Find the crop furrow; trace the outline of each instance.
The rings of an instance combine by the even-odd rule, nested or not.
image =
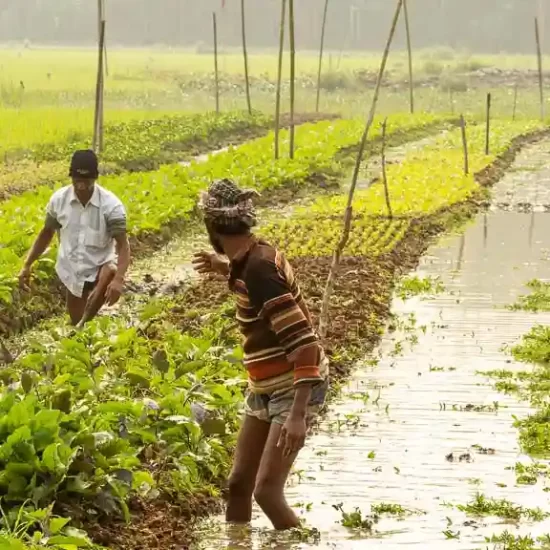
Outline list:
[[[105,177],[102,181],[103,185],[117,194],[125,204],[129,213],[129,230],[134,251],[141,255],[146,255],[181,232],[196,218],[195,207],[198,195],[213,180],[225,177],[235,178],[242,186],[255,188],[263,194],[263,201],[288,200],[304,190],[315,192],[337,182],[346,163],[334,161],[338,151],[361,139],[362,122],[337,120],[299,126],[296,133],[298,148],[295,159],[288,159],[288,132],[282,131],[281,159],[273,161],[273,135],[257,139],[246,144],[211,157],[204,162],[192,162],[189,166],[171,165],[154,172]],[[16,332],[31,326],[37,321],[60,311],[60,304],[52,305],[51,293],[55,288],[53,273],[54,247],[37,265],[37,275],[42,281],[42,291],[39,286],[31,296],[16,291],[16,276],[23,258],[42,224],[43,211],[51,192],[49,188],[43,187],[15,197],[0,204],[0,300],[3,307],[0,317],[0,335]],[[390,118],[389,133],[398,132],[402,135],[406,128],[416,131],[423,126],[430,128],[439,118],[432,116],[398,116]],[[380,130],[376,130],[371,138],[376,140]]]

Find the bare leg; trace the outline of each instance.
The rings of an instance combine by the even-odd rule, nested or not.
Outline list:
[[[102,266],[99,272],[97,285],[89,296],[82,316],[80,321],[82,325],[96,317],[96,316],[105,303],[105,297],[108,286],[112,281],[116,273],[116,267],[112,264],[107,264]]]
[[[76,326],[81,320],[83,316],[86,306],[89,294],[88,292],[85,292],[82,297],[78,297],[74,296],[71,292],[67,290],[67,298],[66,303],[71,322],[72,325]]]
[[[251,416],[246,416],[238,437],[234,463],[229,480],[229,495],[226,514],[226,521],[232,523],[249,523],[252,515],[252,499],[258,471],[271,425]]]
[[[271,521],[275,529],[284,530],[297,527],[301,524],[293,510],[288,505],[284,496],[284,489],[289,473],[298,453],[293,454],[287,457],[283,457],[283,448],[278,448],[277,444],[279,440],[282,426],[278,424],[272,424],[260,465],[254,492],[254,496],[259,505]]]

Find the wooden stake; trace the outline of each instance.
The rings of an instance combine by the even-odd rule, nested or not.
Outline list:
[[[393,218],[393,214],[390,200],[387,175],[386,164],[386,154],[385,156],[386,148],[387,122],[388,119],[386,118],[382,126],[382,139],[381,152],[382,174],[385,194],[385,198],[388,211],[388,215],[391,220]]]
[[[513,111],[513,121],[517,120],[516,119],[517,104],[518,94],[518,84],[516,83],[514,88],[514,92]]]
[[[295,151],[295,129],[294,125],[295,103],[295,59],[296,55],[295,40],[295,31],[294,8],[294,0],[289,0],[289,30],[290,52],[290,152],[289,156],[293,160]]]
[[[540,112],[541,120],[544,120],[545,113],[544,102],[543,74],[541,44],[538,19],[536,16],[535,21],[535,33],[537,49],[537,55],[538,67],[539,81],[540,103]]]
[[[281,88],[282,80],[283,62],[284,50],[286,7],[286,0],[281,0],[281,13],[280,28],[279,47],[278,70],[277,80],[276,97],[275,131],[275,159],[278,159],[280,155],[280,122],[281,100]]]
[[[104,48],[104,58],[105,76],[108,77],[109,75],[109,68],[108,64],[107,47],[106,39],[105,37]],[[101,17],[100,21],[106,21],[106,15],[105,0],[101,0]]]
[[[353,210],[352,206],[353,199],[366,146],[368,137],[374,118],[383,78],[391,46],[395,33],[403,4],[403,0],[397,0],[397,4],[386,46],[383,54],[371,107],[361,141],[350,188],[347,204],[344,216],[344,225],[341,238],[334,252],[332,262],[328,276],[324,293],[320,317],[319,332],[321,339],[325,339],[327,331],[330,301],[333,290],[336,274],[342,253],[348,241],[351,227]]]
[[[215,12],[213,12],[213,28],[214,50],[215,78],[215,97],[216,113],[220,113],[220,101],[219,78],[218,53],[218,45],[217,22],[217,17]]]
[[[491,93],[487,94],[486,118],[486,131],[485,154],[489,156],[490,150],[490,125],[491,103]]]
[[[464,157],[464,174],[467,175],[469,174],[469,159],[467,139],[466,130],[466,125],[465,120],[462,114],[460,118],[460,122],[462,137]]]
[[[317,86],[316,109],[317,114],[319,112],[320,100],[321,87],[322,73],[322,66],[324,49],[326,26],[327,17],[329,2],[329,0],[325,0],[325,4],[323,16],[321,36],[320,52],[319,57],[318,79]]]
[[[248,57],[246,39],[246,30],[245,7],[245,0],[241,0],[241,17],[242,39],[243,52],[244,62],[244,66],[246,85],[246,92],[247,106],[249,114],[252,114],[252,106],[250,92],[249,72]]]
[[[105,34],[105,21],[101,21],[100,35],[98,47],[98,65],[96,85],[95,110],[94,121],[93,149],[96,153],[100,152],[101,143],[101,139],[100,135],[101,131],[101,111],[102,107],[103,77],[103,57]]]
[[[412,47],[411,42],[411,38],[410,25],[408,11],[408,5],[407,0],[404,0],[403,5],[404,14],[406,30],[407,44],[408,51],[409,71],[409,78],[410,100],[410,111],[413,115],[415,111],[414,98],[414,91],[413,70]]]
[[[98,136],[98,151],[102,152],[104,148],[104,93],[106,69],[106,34],[104,30],[103,37],[103,45],[102,54],[103,58],[102,63],[103,68],[101,74],[101,80],[100,103],[98,125],[99,123]],[[105,4],[105,0],[98,0],[98,15],[99,33],[101,33],[102,25],[106,27]],[[99,34],[99,39],[101,39],[101,35]]]

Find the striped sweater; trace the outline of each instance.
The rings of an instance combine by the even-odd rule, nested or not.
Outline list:
[[[254,394],[269,394],[278,390],[290,388],[296,385],[323,381],[328,375],[328,364],[314,331],[309,313],[290,265],[281,253],[266,243],[253,237],[249,246],[234,258],[231,264],[229,284],[237,299],[237,319],[245,339],[244,348],[244,363],[249,375],[249,387]]]

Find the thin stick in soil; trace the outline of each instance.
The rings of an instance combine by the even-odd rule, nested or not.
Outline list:
[[[514,87],[514,92],[513,107],[513,111],[512,118],[514,122],[516,119],[517,108],[518,90],[518,83],[516,83]]]
[[[319,327],[319,332],[321,339],[325,338],[327,334],[329,306],[337,271],[342,253],[348,241],[351,227],[353,208],[352,210],[353,199],[356,187],[369,133],[372,126],[380,93],[383,78],[389,54],[403,5],[403,0],[398,0],[390,31],[382,59],[380,67],[372,103],[364,131],[362,137],[356,162],[344,217],[344,227],[341,238],[334,252],[332,262],[327,280],[323,297]]]
[[[489,156],[490,150],[490,125],[491,103],[492,98],[491,93],[487,93],[486,116],[486,131],[485,154]]]
[[[247,106],[249,114],[252,114],[252,107],[250,91],[249,71],[248,56],[247,48],[246,31],[245,1],[246,0],[241,0],[241,21],[242,41],[244,64],[245,77],[246,85],[246,92]]]
[[[101,130],[101,116],[103,87],[102,83],[103,79],[103,57],[105,34],[105,21],[101,21],[101,25],[98,48],[98,64],[96,86],[94,122],[94,130],[92,147],[95,152],[99,152],[100,148],[101,140],[100,134]]]
[[[411,37],[409,17],[408,6],[408,1],[404,0],[403,5],[406,33],[408,54],[409,70],[409,81],[410,103],[410,111],[413,115],[415,111],[414,96],[413,63]]]
[[[322,68],[324,48],[326,27],[328,8],[329,4],[329,0],[325,0],[325,4],[323,16],[321,35],[321,40],[319,58],[318,76],[317,85],[316,110],[317,114],[319,112],[320,104],[321,83],[322,79]]]
[[[279,46],[278,69],[276,95],[275,131],[274,145],[275,147],[275,159],[278,159],[280,154],[280,123],[281,101],[281,89],[283,65],[285,30],[285,26],[286,8],[287,0],[281,0],[281,14],[280,27]]]
[[[215,12],[213,12],[213,29],[214,51],[215,80],[215,97],[216,113],[220,113],[220,101],[219,78],[218,52],[218,44],[217,21],[217,17]]]
[[[535,19],[535,34],[537,50],[537,56],[538,72],[539,82],[540,104],[540,112],[541,120],[544,120],[545,111],[544,106],[544,94],[543,79],[542,56],[541,45],[539,25],[539,21],[537,17]]]
[[[388,211],[388,215],[391,220],[393,216],[391,205],[389,192],[387,175],[386,162],[386,146],[387,124],[387,117],[382,126],[382,137],[381,154],[382,174],[385,194],[385,198]]]
[[[462,138],[464,158],[464,174],[467,175],[469,174],[469,157],[467,140],[466,129],[466,124],[463,114],[460,118],[460,123]]]
[[[289,24],[290,56],[290,158],[293,159],[295,150],[295,129],[294,124],[295,102],[295,57],[296,53],[295,44],[295,31],[294,8],[294,0],[289,0]]]

